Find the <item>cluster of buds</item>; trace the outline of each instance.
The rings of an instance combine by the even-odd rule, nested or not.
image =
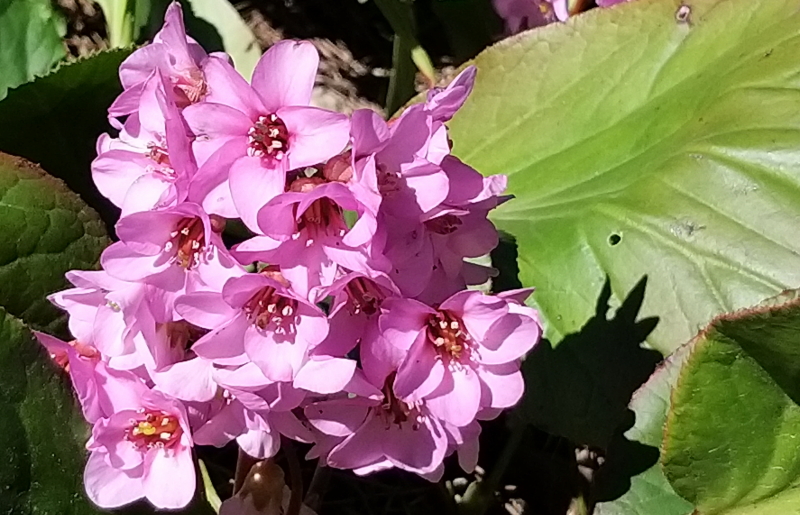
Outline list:
[[[134,52],[120,67],[124,91],[109,108],[109,120],[119,135],[101,135],[91,173],[100,192],[121,209],[116,241],[101,254],[102,270],[69,272],[73,288],[51,295],[51,301],[69,313],[70,345],[40,333],[38,337],[60,363],[67,365],[87,420],[93,425],[84,484],[92,501],[109,509],[143,498],[160,508],[176,509],[187,505],[196,490],[192,448],[197,445],[222,446],[235,439],[243,451],[258,459],[276,455],[283,437],[311,445],[307,457],[362,475],[394,466],[436,481],[443,473],[443,459],[453,453],[468,472],[477,464],[479,420],[492,418],[519,401],[524,388],[519,362],[541,336],[537,313],[525,305],[528,289],[488,295],[467,286],[486,282],[493,270],[468,262],[497,246],[498,234],[486,215],[505,198],[505,176],[484,177],[451,155],[446,123],[465,102],[476,72],[468,67],[446,89],[438,89],[388,123],[372,111],[360,110],[349,116],[309,106],[319,59],[313,44],[281,40],[260,59],[249,83],[236,72],[225,54],[208,54],[185,33],[180,4],[170,5],[164,26],[152,43]],[[222,236],[232,220],[250,233],[229,248]]]

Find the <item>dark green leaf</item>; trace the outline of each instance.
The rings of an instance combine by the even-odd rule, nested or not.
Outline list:
[[[800,342],[800,300],[784,296],[784,300],[722,317],[701,333],[682,369],[674,390],[662,446],[662,461],[665,474],[677,493],[696,505],[702,515],[724,514],[778,515],[795,512],[800,500],[800,408],[780,385],[794,374],[796,350]],[[796,382],[789,387],[796,390]]]
[[[130,50],[116,50],[101,53],[60,67],[52,73],[9,92],[8,97],[0,103],[0,151],[23,157],[39,164],[49,173],[64,180],[68,186],[98,211],[110,227],[119,211],[99,194],[92,182],[90,164],[96,155],[95,142],[100,134],[110,129],[107,119],[107,108],[121,91],[117,70],[122,60],[130,54]]]
[[[0,409],[3,413],[0,422],[0,512],[17,515],[35,514],[62,515],[90,514],[96,512],[83,497],[82,474],[85,457],[85,442],[88,438],[88,430],[75,406],[70,388],[62,374],[54,368],[44,350],[20,321],[0,307]]]
[[[581,329],[594,314],[596,298],[609,277],[614,307],[645,274],[649,279],[641,316],[661,319],[647,341],[666,355],[718,314],[750,305],[800,283],[800,241],[797,237],[797,221],[800,217],[800,72],[800,0],[638,0],[607,9],[596,9],[562,24],[554,24],[505,40],[477,56],[478,78],[472,97],[450,124],[455,153],[485,174],[509,173],[509,190],[517,199],[502,205],[492,217],[499,227],[515,236],[519,245],[521,282],[537,288],[534,299],[545,318],[548,336],[555,344]]]
[[[493,9],[491,0],[434,0],[431,4],[431,8],[439,20],[443,27],[456,61],[460,62],[473,57],[492,42],[494,37],[501,33],[503,29],[501,20]]]
[[[0,77],[0,99],[5,97],[7,90],[29,81],[35,77],[47,73],[54,65],[66,55],[66,48],[62,40],[66,30],[65,21],[53,9],[50,0],[1,0],[0,5]]]
[[[48,294],[67,287],[64,275],[69,270],[94,268],[100,253],[109,243],[102,223],[96,213],[82,202],[78,196],[67,189],[63,182],[48,175],[38,167],[22,159],[0,154],[0,225],[4,228],[0,232],[0,305],[11,314],[34,326],[43,328],[52,323],[60,314],[45,298]]]

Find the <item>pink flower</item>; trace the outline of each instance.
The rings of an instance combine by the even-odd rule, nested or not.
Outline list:
[[[301,405],[307,395],[304,391],[293,388],[289,383],[277,383],[269,381],[256,366],[250,364],[234,369],[219,369],[215,374],[216,379],[224,389],[224,405],[195,432],[195,443],[203,445],[223,446],[234,438],[244,451],[255,458],[264,459],[275,455],[280,447],[280,438],[282,434],[293,439],[307,443],[312,441],[312,434],[295,416],[291,411]]]
[[[397,288],[384,274],[375,273],[371,276],[360,272],[351,272],[339,278],[329,287],[319,291],[317,297],[321,299],[329,296],[333,298],[329,315],[330,329],[328,337],[318,347],[331,355],[346,355],[360,343],[374,340],[378,334],[378,320],[381,313],[381,305],[384,299],[400,294]]]
[[[181,7],[178,2],[172,2],[166,12],[164,26],[156,35],[153,42],[133,52],[120,66],[120,79],[125,91],[118,97],[109,109],[109,115],[113,117],[123,116],[136,112],[147,80],[159,71],[165,76],[181,108],[200,101],[206,97],[209,87],[204,68],[209,56],[197,43],[186,35]]]
[[[259,211],[257,219],[260,235],[233,247],[232,254],[243,263],[259,260],[280,266],[283,274],[292,284],[294,289],[306,297],[313,287],[332,285],[338,265],[354,270],[367,271],[370,254],[369,244],[375,229],[376,220],[366,207],[343,185],[337,182],[329,183],[319,176],[297,178],[290,186],[290,191],[276,196]],[[359,218],[349,230],[344,217],[344,211],[355,212]]]
[[[493,0],[494,7],[499,16],[505,21],[508,34],[515,34],[522,31],[557,21],[566,21],[569,17],[567,0]]]
[[[177,311],[188,320],[211,331],[197,342],[192,349],[196,354],[220,365],[242,365],[251,360],[270,381],[295,382],[295,387],[315,389],[313,381],[334,381],[340,385],[346,384],[356,364],[347,365],[340,371],[345,377],[339,379],[337,373],[331,373],[323,377],[304,377],[300,372],[311,360],[311,352],[328,334],[328,323],[324,314],[319,308],[288,288],[286,284],[264,274],[249,274],[228,280],[220,293],[200,292],[183,296],[176,305]]]
[[[84,481],[89,498],[101,508],[115,508],[145,497],[158,508],[177,509],[187,505],[195,493],[195,475],[191,449],[193,445],[185,409],[181,403],[147,387],[144,382],[130,372],[112,370],[102,362],[87,362],[73,354],[69,358],[74,370],[71,374],[77,392],[87,392],[79,397],[93,427],[87,449],[91,452],[84,472]]]
[[[124,311],[129,313],[138,306],[142,287],[136,283],[130,283],[113,278],[104,271],[80,271],[76,270],[66,273],[67,279],[76,287],[51,294],[48,298],[53,304],[69,313],[68,322],[69,329],[74,338],[83,344],[95,346],[98,340],[102,346],[106,341],[119,341],[125,329]],[[102,325],[102,331],[113,336],[95,336],[96,325]]]
[[[366,474],[392,467],[403,469],[433,479],[442,470],[441,465],[448,449],[448,436],[440,420],[430,412],[424,402],[412,402],[396,394],[394,390],[394,374],[390,374],[380,386],[358,374],[346,390],[350,394],[346,397],[312,403],[305,408],[305,416],[319,433],[317,446],[327,448],[322,458],[328,466],[344,469],[353,469],[356,474]]]
[[[85,419],[91,423],[105,415],[98,392],[97,382],[94,376],[98,361],[100,357],[96,349],[90,346],[84,345],[79,342],[64,342],[54,337],[34,330],[33,333],[39,341],[47,350],[51,358],[60,366],[69,372],[74,388],[81,405]]]
[[[196,170],[196,165],[192,156],[186,128],[169,90],[164,90],[163,77],[155,75],[143,85],[144,93],[138,111],[129,116],[117,140],[103,134],[98,141],[99,154],[92,164],[93,179],[100,192],[121,209],[123,217],[130,213],[173,205],[186,199],[188,194],[190,181]]]
[[[103,268],[113,277],[127,281],[141,281],[172,292],[177,292],[196,283],[218,282],[220,277],[226,278],[236,273],[238,266],[229,255],[219,235],[222,227],[218,219],[212,220],[198,205],[186,202],[163,210],[134,213],[121,219],[115,228],[121,241],[113,244],[106,249],[101,257]]]
[[[444,88],[435,88],[428,91],[424,108],[429,111],[433,119],[438,122],[442,122],[449,121],[462,106],[466,101],[473,88],[477,72],[477,68],[473,65],[467,67],[461,72]]]
[[[430,155],[431,137],[430,113],[421,108],[409,110],[390,127],[371,110],[359,110],[353,113],[352,129],[356,179],[362,181],[364,191],[372,191],[381,197],[380,208],[389,215],[400,218],[414,218],[438,205],[446,198],[449,188],[447,177],[436,162],[431,162],[426,159]],[[363,199],[365,205],[370,205],[369,199]]]
[[[315,79],[319,58],[315,48],[308,42],[282,41],[273,46],[262,56],[253,73],[252,87],[229,66],[219,61],[219,74],[227,77],[227,96],[188,107],[183,113],[197,138],[194,148],[200,162],[205,163],[198,175],[198,182],[192,195],[212,212],[228,217],[241,217],[251,230],[258,231],[256,217],[259,209],[270,199],[284,191],[287,172],[325,162],[343,150],[348,141],[349,121],[344,115],[308,106]]]
[[[379,323],[385,344],[408,351],[408,355],[398,369],[395,391],[400,396],[413,401],[424,400],[433,415],[457,427],[464,427],[472,422],[482,408],[509,408],[521,398],[524,386],[518,360],[538,342],[541,332],[537,312],[516,301],[518,291],[490,297],[476,291],[462,291],[452,296],[435,309],[410,299],[390,299],[383,304],[386,310]]]

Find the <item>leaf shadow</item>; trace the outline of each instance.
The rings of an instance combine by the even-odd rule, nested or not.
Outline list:
[[[659,456],[658,449],[625,439],[624,432],[634,425],[635,415],[628,407],[632,395],[650,376],[662,360],[661,353],[641,346],[660,321],[655,317],[638,319],[647,288],[648,276],[643,276],[614,311],[611,307],[611,285],[608,276],[597,299],[595,313],[578,332],[568,335],[555,348],[546,339],[538,344],[522,364],[527,391],[520,404],[509,416],[511,424],[526,423],[531,429],[512,466],[523,496],[543,513],[564,513],[561,507],[581,490],[601,500],[619,497],[630,488],[631,478],[656,464]],[[522,287],[518,278],[517,249],[513,236],[501,233],[500,245],[492,252],[492,263],[500,272],[493,280],[493,292]],[[571,486],[549,500],[560,507],[542,505],[538,495],[525,496],[538,488],[531,480],[540,468],[558,479],[558,484],[570,482]],[[594,464],[576,460],[580,453],[594,456]],[[554,445],[562,451],[552,452]],[[562,470],[565,465],[573,471]]]
[[[546,341],[541,342],[524,361],[523,368],[528,392],[517,411],[522,419],[550,433],[568,438],[576,444],[608,449],[615,433],[631,414],[627,407],[633,392],[646,381],[662,358],[659,352],[641,346],[658,322],[657,316],[636,320],[643,303],[648,278],[644,275],[628,294],[614,314],[609,318],[611,294],[610,281],[608,277],[597,300],[595,314],[579,332],[567,335],[555,349]]]

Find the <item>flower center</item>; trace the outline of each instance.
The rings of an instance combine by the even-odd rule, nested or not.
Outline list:
[[[385,297],[381,291],[373,281],[361,277],[357,277],[349,282],[345,288],[348,297],[352,304],[352,314],[357,315],[363,312],[367,315],[372,315],[378,312],[381,302]]]
[[[245,304],[244,309],[251,322],[261,330],[265,330],[272,326],[276,328],[280,327],[287,321],[293,321],[297,308],[297,300],[279,295],[273,287],[269,286],[260,290]]]
[[[174,260],[178,265],[186,269],[190,269],[200,263],[200,255],[205,245],[205,230],[202,220],[198,218],[185,218],[179,221],[175,230],[170,234],[171,238],[165,247],[166,252],[176,248]]]
[[[424,222],[425,227],[432,232],[444,235],[454,233],[462,224],[462,220],[456,216],[451,214],[447,214],[428,220]]]
[[[154,142],[150,142],[147,146],[148,150],[145,155],[155,164],[148,167],[152,172],[158,173],[170,179],[174,178],[175,172],[171,165],[168,152],[166,148]]]
[[[187,74],[170,78],[173,85],[173,90],[176,96],[176,103],[179,108],[183,108],[200,101],[206,96],[208,89],[203,73],[198,69],[191,69]]]
[[[278,161],[282,160],[289,147],[289,136],[287,127],[284,123],[275,113],[265,116],[260,116],[255,123],[248,131],[248,155],[259,157],[271,157]]]
[[[297,223],[297,232],[305,232],[311,242],[321,235],[343,236],[346,231],[346,225],[341,207],[329,197],[321,197],[314,201],[300,217]],[[288,188],[290,192],[299,192],[304,193],[309,192],[326,181],[319,177],[302,177],[293,181]]]
[[[137,449],[142,450],[154,448],[169,448],[179,441],[182,433],[178,418],[164,411],[140,410],[139,417],[129,421],[130,426],[125,431],[125,440],[132,442]]]
[[[447,311],[438,311],[436,314],[430,315],[427,321],[427,336],[429,340],[437,349],[442,356],[447,356],[456,360],[461,360],[462,354],[469,351],[469,343],[470,337],[463,328],[463,322],[451,313]]]

